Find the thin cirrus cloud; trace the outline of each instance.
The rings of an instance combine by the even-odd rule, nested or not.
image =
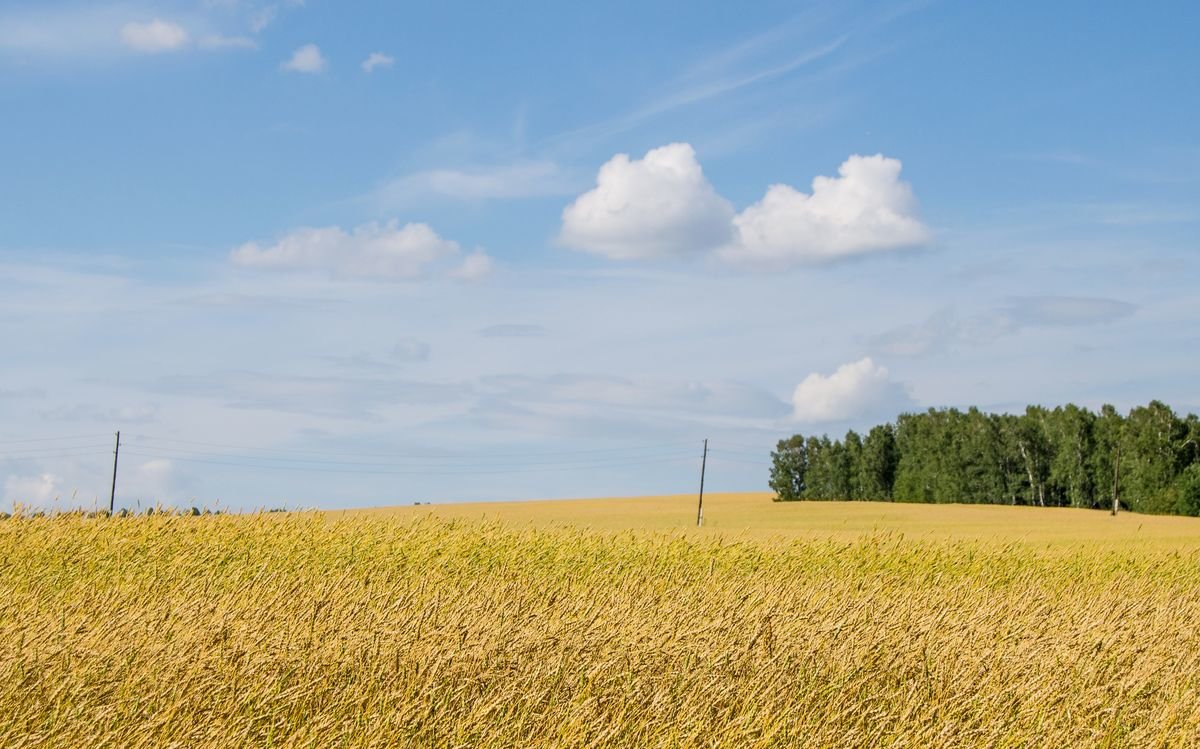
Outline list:
[[[328,66],[328,61],[323,55],[319,47],[315,44],[310,43],[297,48],[289,59],[281,63],[280,67],[282,71],[309,74],[317,74],[325,71]]]
[[[641,160],[620,153],[600,168],[595,188],[579,197],[563,211],[559,240],[563,245],[617,260],[643,260],[711,253],[730,264],[763,270],[832,262],[858,256],[924,245],[933,236],[918,216],[916,200],[910,185],[900,180],[901,161],[881,156],[851,155],[841,166],[837,177],[816,176],[809,194],[787,185],[771,185],[763,199],[738,212],[708,182],[690,144],[676,143],[649,151]]]
[[[964,346],[985,345],[1007,336],[1015,335],[1027,328],[1079,327],[1110,324],[1132,316],[1139,308],[1134,304],[1110,298],[1042,295],[1008,298],[1005,303],[975,314],[961,315],[949,308],[937,311],[920,323],[909,323],[893,327],[871,338],[872,349],[896,356],[921,356]]]
[[[805,423],[822,423],[846,421],[891,412],[911,404],[904,386],[892,380],[888,368],[875,363],[869,356],[843,365],[831,374],[812,373],[796,386],[792,398],[794,420]]]
[[[251,268],[287,271],[319,271],[338,278],[361,278],[388,281],[414,279],[426,275],[438,262],[454,260],[462,254],[458,243],[441,237],[425,223],[400,223],[392,220],[384,223],[373,222],[361,225],[349,231],[337,226],[297,229],[268,244],[249,242],[234,249],[229,257],[235,265]],[[462,280],[477,280],[487,275],[492,269],[492,261],[483,250],[476,250],[448,274]]]
[[[572,193],[573,183],[553,161],[519,161],[514,163],[462,169],[435,169],[411,173],[383,183],[366,196],[365,200],[380,210],[398,209],[436,197],[465,201],[501,200],[562,195]]]
[[[258,45],[254,39],[243,36],[226,36],[215,34],[202,37],[198,42],[198,46],[203,49],[215,50],[230,49],[257,49]]]

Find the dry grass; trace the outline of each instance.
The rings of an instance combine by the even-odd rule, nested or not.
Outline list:
[[[405,514],[33,519],[0,522],[0,746],[665,746],[1200,746],[1200,585],[1195,522],[1174,518],[1182,541],[1136,534],[1118,544],[1087,539],[1073,544],[909,538],[893,533],[795,540],[665,531],[633,533],[453,520]]]

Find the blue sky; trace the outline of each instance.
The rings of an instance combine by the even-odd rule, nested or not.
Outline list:
[[[1183,412],[1199,408],[1200,232],[1200,56],[1193,39],[1200,13],[1191,3],[693,3],[528,4],[263,2],[0,2],[0,392],[2,501],[87,506],[107,496],[113,430],[123,433],[120,503],[327,506],[693,491],[702,438],[713,446],[708,485],[716,490],[763,489],[770,445],[794,431],[844,433],[919,407],[975,405],[1005,411],[1031,402],[1132,405],[1159,397]]]

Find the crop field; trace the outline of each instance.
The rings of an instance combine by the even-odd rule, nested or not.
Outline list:
[[[766,494],[706,497],[706,528],[694,529],[694,497],[390,508],[362,512],[112,518],[28,518],[0,521],[0,746],[558,747],[973,746],[1200,746],[1200,520],[1062,509],[850,503],[772,503]]]

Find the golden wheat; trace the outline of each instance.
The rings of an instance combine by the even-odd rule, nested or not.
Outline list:
[[[1160,544],[1114,549],[1083,544],[1065,549],[972,541],[920,541],[882,533],[851,540],[763,540],[697,535],[529,529],[431,517],[326,516],[311,514],[249,516],[13,519],[0,525],[0,746],[512,747],[527,746],[701,747],[818,746],[1200,746],[1200,573],[1194,549]]]

